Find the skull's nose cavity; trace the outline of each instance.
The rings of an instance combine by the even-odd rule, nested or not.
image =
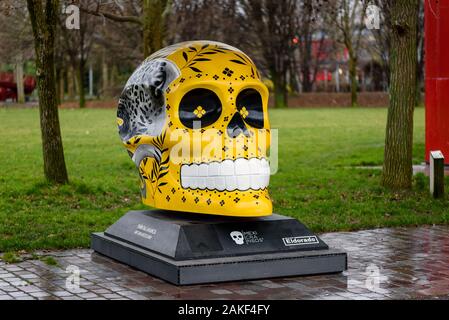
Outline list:
[[[246,137],[250,137],[250,133],[247,128],[240,113],[237,112],[232,118],[228,125],[227,130],[228,136],[232,138],[236,138],[241,134],[245,135]]]

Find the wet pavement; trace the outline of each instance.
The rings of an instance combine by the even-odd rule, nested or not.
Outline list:
[[[51,252],[39,252],[41,256],[50,256],[55,259],[31,259],[10,265],[0,261],[0,299],[152,299],[364,299],[449,299],[449,226],[428,226],[430,227],[381,229],[352,232],[322,234],[322,238],[332,247],[338,248],[348,251],[349,270],[340,274],[310,276],[179,287],[175,286],[97,254],[88,249]],[[56,266],[48,262],[57,262]]]

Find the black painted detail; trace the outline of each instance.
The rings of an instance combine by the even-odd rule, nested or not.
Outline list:
[[[193,129],[196,122],[200,123],[200,127],[203,128],[213,124],[219,119],[222,111],[222,105],[220,100],[216,94],[212,91],[207,89],[195,89],[188,92],[182,99],[179,106],[179,116],[183,125],[191,129]],[[194,112],[199,106],[205,113],[200,116]]]
[[[254,89],[245,89],[238,95],[237,100],[237,108],[240,113],[244,107],[248,113],[243,120],[252,127],[260,129],[264,127],[264,118],[262,98],[259,92]]]
[[[236,113],[231,120],[228,125],[227,130],[228,135],[232,138],[236,138],[241,134],[245,135],[246,137],[250,137],[250,133],[247,128],[240,113]]]

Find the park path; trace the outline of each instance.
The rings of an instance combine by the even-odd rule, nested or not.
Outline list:
[[[399,228],[381,229],[353,232],[331,233],[320,235],[330,246],[346,250],[349,258],[349,270],[341,274],[324,275],[191,286],[177,287],[99,255],[87,249],[49,252],[41,253],[53,257],[57,262],[56,267],[41,260],[28,260],[14,264],[6,264],[0,261],[0,299],[172,299],[432,299],[449,299],[449,226],[425,226],[416,228]],[[76,284],[79,277],[79,289]]]

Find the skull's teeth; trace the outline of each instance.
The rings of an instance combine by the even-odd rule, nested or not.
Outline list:
[[[240,158],[234,161],[232,160],[225,160],[221,162],[204,163],[200,164],[181,165],[181,184],[184,189],[194,189],[226,191],[233,191],[237,190],[242,191],[251,189],[256,190],[264,189],[269,185],[270,171],[268,160],[255,158],[247,159]]]

